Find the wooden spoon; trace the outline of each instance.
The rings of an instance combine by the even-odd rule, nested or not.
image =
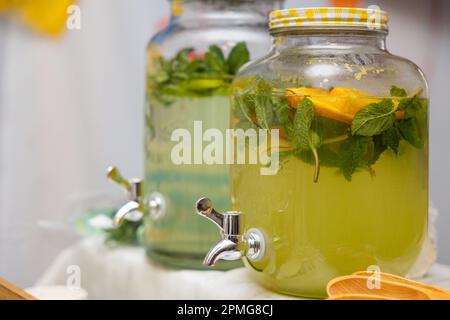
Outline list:
[[[399,284],[403,284],[418,288],[424,291],[429,295],[431,299],[436,300],[450,300],[450,291],[422,283],[401,277],[396,275],[385,273],[379,272],[381,282],[382,281],[389,281],[394,282]],[[369,278],[375,275],[373,272],[363,271],[353,273],[353,275],[362,276]]]
[[[379,289],[369,289],[368,282],[369,277],[364,276],[353,275],[336,278],[330,281],[327,286],[327,292],[329,297],[348,295],[359,295],[380,296],[392,299],[407,300],[429,300],[432,298],[422,289],[405,284],[398,284],[400,283],[386,280],[381,280],[381,285]]]

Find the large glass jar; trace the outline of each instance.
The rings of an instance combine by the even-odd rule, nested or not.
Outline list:
[[[286,294],[313,297],[324,297],[327,282],[335,277],[369,269],[405,276],[413,266],[420,252],[427,233],[428,189],[428,112],[427,85],[422,72],[414,63],[390,53],[386,50],[387,14],[380,10],[323,8],[277,10],[271,14],[272,49],[266,56],[249,64],[240,71],[234,82],[232,128],[279,131],[279,145],[271,148],[271,154],[279,154],[279,168],[275,175],[262,175],[260,166],[252,164],[232,164],[232,209],[243,214],[244,228],[239,232],[248,235],[248,230],[259,231],[241,239],[247,247],[242,253],[263,285]],[[264,246],[254,246],[254,239],[259,233]],[[212,264],[220,247],[210,250]],[[265,251],[264,256],[255,255],[255,248]],[[253,147],[246,141],[247,153]]]
[[[148,64],[145,149],[145,196],[159,208],[151,211],[145,222],[145,240],[148,254],[152,259],[173,267],[202,268],[203,254],[217,239],[217,229],[200,218],[192,219],[193,203],[198,195],[210,192],[221,206],[227,207],[230,203],[229,167],[202,158],[202,152],[196,153],[195,137],[201,141],[205,130],[212,128],[222,131],[228,127],[230,110],[229,97],[232,80],[238,69],[250,59],[259,57],[266,53],[271,43],[266,31],[269,13],[280,2],[271,0],[258,1],[254,0],[172,0],[172,17],[167,28],[155,35],[148,45]],[[183,154],[177,147],[179,140],[187,135],[192,138],[193,154]],[[239,264],[223,264],[224,270]]]

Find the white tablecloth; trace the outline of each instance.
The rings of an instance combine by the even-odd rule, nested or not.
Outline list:
[[[102,239],[89,238],[82,241],[62,252],[38,281],[37,286],[50,285],[64,285],[75,270],[79,267],[81,279],[81,287],[87,290],[90,299],[239,299],[291,299],[293,298],[274,293],[263,288],[256,283],[247,269],[243,268],[225,272],[213,271],[170,270],[152,263],[147,259],[143,248],[135,247],[118,247],[112,249],[104,246]],[[428,283],[450,289],[450,267],[441,265],[435,265],[426,277],[419,280]],[[74,268],[70,266],[78,266]]]

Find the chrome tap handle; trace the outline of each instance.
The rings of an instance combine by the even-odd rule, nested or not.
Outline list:
[[[221,231],[224,231],[224,215],[218,212],[212,207],[212,203],[210,199],[205,197],[200,199],[196,202],[196,210],[199,215],[204,217],[210,220],[218,226]]]
[[[216,224],[225,235],[241,235],[241,214],[238,212],[227,212],[222,214],[218,212],[213,208],[211,200],[208,198],[202,198],[197,201],[196,206],[197,213],[202,216],[210,220]]]
[[[120,185],[121,186],[128,192],[130,188],[130,184],[129,181],[122,176],[118,168],[114,166],[110,166],[107,170],[107,178],[112,181]]]
[[[145,211],[144,207],[143,192],[143,181],[140,179],[132,179],[128,180],[123,177],[117,167],[112,166],[107,169],[107,175],[108,179],[116,183],[124,188],[127,194],[128,198],[128,202],[123,205],[116,213],[113,219],[113,226],[116,227],[120,226],[124,220],[135,221],[141,220],[143,216]]]
[[[251,229],[243,236],[241,229],[242,222],[241,219],[242,215],[238,212],[233,212],[219,213],[213,208],[211,200],[207,198],[201,198],[196,203],[195,207],[198,214],[208,219],[217,225],[220,229],[222,238],[207,254],[204,261],[204,265],[208,266],[212,266],[219,260],[237,260],[244,256],[251,261],[259,261],[264,257],[265,251],[265,241],[263,233],[257,229]]]
[[[137,202],[142,206],[143,200],[143,180],[134,178],[129,180],[125,179],[121,174],[118,168],[114,166],[110,166],[107,170],[107,178],[112,181],[123,187],[127,193],[129,200]]]

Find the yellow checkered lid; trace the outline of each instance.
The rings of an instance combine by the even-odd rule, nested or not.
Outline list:
[[[384,32],[388,32],[388,13],[375,6],[367,8],[351,8],[329,7],[303,8],[296,8],[279,10],[273,11],[270,15],[270,19],[269,26],[271,31],[289,28],[334,28],[348,29],[367,30],[371,30]]]

